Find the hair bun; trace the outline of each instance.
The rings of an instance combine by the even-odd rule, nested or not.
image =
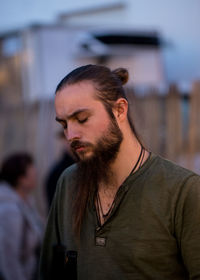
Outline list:
[[[116,75],[117,75],[117,76],[120,80],[122,83],[122,85],[126,84],[128,82],[129,76],[128,70],[124,68],[118,68],[112,71],[112,73]]]

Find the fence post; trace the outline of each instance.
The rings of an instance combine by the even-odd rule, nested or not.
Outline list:
[[[189,118],[188,140],[189,156],[189,167],[199,173],[200,169],[200,162],[198,163],[199,159],[198,161],[199,156],[198,153],[200,153],[200,102],[200,81],[195,81],[192,86],[192,89],[190,97]]]
[[[166,136],[165,134],[166,140],[165,142],[166,146],[166,157],[172,160],[177,161],[181,153],[183,145],[182,131],[182,127],[181,106],[181,96],[176,85],[172,84],[169,88],[168,95],[167,93],[166,100]]]

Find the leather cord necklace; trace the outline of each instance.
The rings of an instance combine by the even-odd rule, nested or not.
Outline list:
[[[111,212],[115,204],[117,193],[116,193],[112,203],[108,211],[104,214],[100,198],[99,193],[97,190],[96,199],[97,209],[97,213],[99,221],[101,221],[101,216],[102,216],[104,223],[106,219],[107,219]],[[136,163],[128,176],[128,177],[135,171],[139,164],[139,168],[140,168],[143,162],[145,151],[144,147],[142,145],[141,148],[140,154],[138,158]]]

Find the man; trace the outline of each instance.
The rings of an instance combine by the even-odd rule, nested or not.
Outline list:
[[[200,180],[199,176],[147,151],[142,144],[129,117],[128,110],[128,103],[125,97],[123,86],[128,80],[128,72],[122,68],[112,71],[106,67],[94,65],[87,65],[76,69],[66,76],[57,87],[55,100],[56,120],[63,126],[64,132],[74,154],[78,160],[78,164],[71,167],[64,172],[59,180],[56,196],[48,221],[41,260],[41,279],[51,279],[61,271],[66,273],[65,279],[76,279],[76,271],[79,279],[99,280],[106,279],[200,279]]]

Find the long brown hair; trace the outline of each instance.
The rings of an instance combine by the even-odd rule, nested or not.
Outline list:
[[[114,104],[119,98],[123,98],[127,99],[125,95],[125,91],[123,85],[127,82],[129,77],[128,72],[125,68],[119,68],[115,70],[111,71],[108,67],[97,65],[85,65],[77,68],[64,77],[58,85],[56,89],[56,93],[69,85],[75,84],[84,81],[90,81],[94,84],[96,91],[96,95],[99,100],[101,100],[106,110],[111,118],[112,119],[114,118],[113,111],[112,111]],[[80,235],[82,223],[88,202],[91,193],[91,189],[87,186],[82,186],[81,182],[77,182],[77,186],[75,198],[73,204],[73,227],[76,235]],[[130,117],[129,110],[128,113],[128,118],[129,124],[134,134],[138,141],[142,144],[139,136],[136,131],[135,127]]]

